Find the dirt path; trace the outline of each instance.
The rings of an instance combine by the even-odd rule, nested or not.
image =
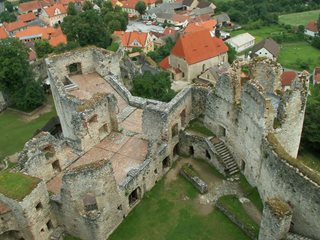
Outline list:
[[[251,217],[253,221],[255,221],[259,226],[261,221],[262,215],[258,209],[256,207],[251,201],[248,201],[242,204],[242,205],[247,214]]]

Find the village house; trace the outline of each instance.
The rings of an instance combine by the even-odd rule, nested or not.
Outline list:
[[[54,2],[50,0],[43,1],[39,1],[35,0],[35,1],[24,2],[19,4],[18,7],[18,11],[20,14],[24,14],[29,12],[33,12],[37,17],[41,12],[41,10],[42,8],[51,6]]]
[[[66,36],[63,34],[60,28],[44,27],[36,26],[32,26],[16,34],[16,38],[17,38],[24,43],[34,43],[34,41],[39,40],[43,40],[45,39],[49,41],[49,42],[52,46],[56,46],[60,44],[66,44],[67,42]]]
[[[164,23],[166,20],[169,24],[170,22],[172,17],[175,13],[175,11],[182,10],[183,8],[183,6],[181,2],[180,3],[176,2],[172,2],[174,3],[164,3],[160,4],[153,8],[147,10],[143,16],[141,17],[145,20],[156,20],[161,23]]]
[[[9,36],[8,35],[3,26],[1,26],[0,29],[0,39],[5,39]]]
[[[124,1],[120,1],[120,4],[116,4],[122,8],[122,10],[128,13],[129,18],[136,17],[140,15],[138,11],[135,10],[135,7],[139,0],[126,0]],[[146,6],[146,10],[148,10],[155,7],[156,0],[143,0]]]
[[[225,41],[228,43],[233,47],[235,48],[236,52],[240,53],[241,52],[250,48],[254,46],[255,42],[255,37],[248,33],[242,33],[244,34],[240,34]]]
[[[217,38],[213,35],[206,29],[201,31],[193,32],[187,34],[183,34],[177,41],[175,45],[171,51],[170,56],[164,59],[160,64],[161,67],[170,71],[172,79],[177,80],[181,79],[185,81],[191,82],[191,80],[195,78],[209,68],[223,63],[228,61],[228,56],[227,54],[228,48],[220,38]]]
[[[202,0],[183,0],[182,3],[186,10],[192,10],[198,8],[198,9],[207,8],[211,8],[212,10],[212,14],[214,14],[214,10],[216,9],[216,6],[211,2],[206,1]]]
[[[121,47],[122,47],[127,51],[131,51],[135,48],[141,49],[144,53],[147,53],[154,50],[154,44],[150,33],[138,32],[130,32],[116,31],[115,30],[114,35],[118,36],[121,40]]]
[[[317,21],[310,21],[305,27],[305,35],[307,35],[311,37],[315,37],[318,33],[319,35],[319,30],[317,26]]]
[[[264,57],[275,60],[278,58],[280,50],[280,45],[272,39],[270,38],[269,38],[262,41],[255,45],[252,49],[252,54],[257,56]]]
[[[231,65],[227,62],[222,63],[224,64],[219,64],[215,66],[208,68],[205,72],[200,75],[199,76],[198,78],[204,81],[209,82],[214,88],[216,84],[221,75],[225,73],[229,70],[230,66]]]
[[[68,16],[67,15],[67,9],[61,4],[54,4],[54,5],[47,8],[44,8],[42,12],[41,11],[40,19],[50,26],[55,26],[56,24],[60,25],[63,21],[64,17]]]
[[[320,67],[315,67],[314,71],[313,72],[313,84],[320,84]]]
[[[281,75],[281,80],[282,90],[285,91],[291,88],[291,85],[294,80],[298,77],[298,75],[296,71],[288,70],[286,71],[284,71]]]
[[[220,27],[224,26],[228,26],[231,25],[231,21],[229,16],[227,15],[229,14],[223,13],[213,16],[213,20],[214,18],[217,22],[217,25]]]
[[[27,24],[20,20],[16,20],[18,21],[7,23],[5,22],[3,25],[6,31],[9,36],[10,37],[14,37],[16,33],[23,30],[27,28]]]
[[[196,22],[189,23],[185,29],[184,28],[184,33],[186,34],[195,32],[203,30],[207,30],[210,31],[211,34],[213,34],[215,33],[215,29],[217,24],[216,20],[211,19],[211,20],[206,21]]]
[[[28,23],[32,21],[36,20],[36,17],[34,13],[33,12],[29,12],[24,14],[18,15],[18,20],[25,22],[23,23]]]

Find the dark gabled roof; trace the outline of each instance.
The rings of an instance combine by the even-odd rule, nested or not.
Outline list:
[[[183,0],[183,5],[187,6],[191,6],[194,0]]]
[[[263,48],[264,48],[270,52],[274,57],[278,57],[280,49],[280,45],[272,39],[270,38],[269,38],[260,42],[254,46],[252,50],[254,53]]]
[[[196,6],[199,8],[205,8],[210,6],[211,4],[212,3],[202,0],[200,0],[198,5]]]
[[[213,19],[217,20],[218,24],[225,22],[230,22],[230,16],[229,18],[228,14],[224,13],[223,13],[213,16]]]

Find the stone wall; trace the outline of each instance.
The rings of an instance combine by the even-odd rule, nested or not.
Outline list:
[[[7,104],[2,92],[0,90],[0,113],[6,109],[7,108]]]

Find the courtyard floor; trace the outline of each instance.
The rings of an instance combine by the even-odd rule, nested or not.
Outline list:
[[[127,217],[114,233],[110,236],[109,240],[127,239],[138,240],[150,239],[157,240],[189,240],[207,239],[232,240],[240,240],[249,239],[243,232],[218,210],[214,206],[216,201],[220,196],[234,194],[241,197],[243,194],[238,181],[233,182],[225,180],[217,171],[202,160],[196,160],[188,158],[181,158],[167,174],[150,192],[146,193],[142,201]],[[191,163],[195,170],[208,185],[209,192],[201,196],[190,183],[178,174],[182,164],[187,162]],[[250,201],[245,208],[256,221],[260,222],[261,218],[261,214]]]

